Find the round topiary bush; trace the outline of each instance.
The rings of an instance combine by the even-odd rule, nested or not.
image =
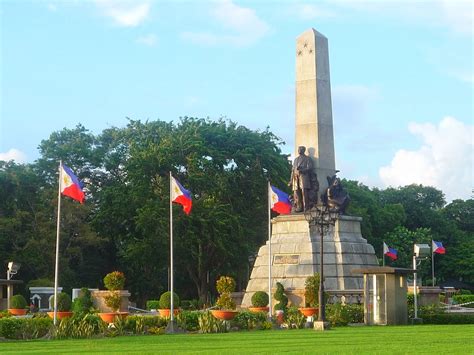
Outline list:
[[[120,290],[124,289],[125,281],[125,277],[123,273],[118,271],[113,271],[105,276],[103,281],[106,288],[111,291]]]
[[[171,307],[171,292],[169,291],[167,291],[160,296],[159,305],[160,309],[170,309]],[[180,301],[179,296],[175,293],[173,293],[174,295],[173,299],[174,303],[174,308],[175,308],[179,307],[180,303]]]
[[[71,310],[72,300],[71,302],[71,297],[67,294],[63,292],[59,292],[57,296],[58,297],[57,302],[57,310],[60,312],[67,312]],[[53,295],[53,299],[54,301],[54,297]]]
[[[10,308],[13,309],[25,309],[27,306],[27,302],[23,295],[18,294],[13,296],[12,296],[10,300]]]
[[[258,291],[254,293],[251,299],[251,304],[252,302],[253,307],[265,307],[268,305],[269,301],[269,297],[267,293],[263,291]]]

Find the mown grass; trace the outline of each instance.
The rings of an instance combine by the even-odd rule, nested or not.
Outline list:
[[[283,330],[239,332],[220,334],[192,334],[141,336],[127,336],[112,338],[73,340],[43,340],[6,342],[0,343],[0,354],[33,353],[37,354],[66,353],[72,354],[83,353],[171,354],[181,353],[196,354],[276,354],[280,353],[309,354],[468,354],[474,354],[474,325],[418,325],[420,326],[374,327],[348,327],[336,328],[323,333],[308,329],[302,330]]]

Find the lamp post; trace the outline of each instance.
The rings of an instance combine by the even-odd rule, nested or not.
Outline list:
[[[12,261],[8,263],[7,276],[7,281],[11,280],[11,276],[17,274],[17,273],[21,266],[21,264]],[[10,300],[12,296],[13,292],[13,288],[11,284],[9,283],[8,282],[7,289],[7,308],[10,308]]]
[[[324,288],[324,263],[323,259],[324,251],[323,241],[324,235],[328,233],[330,226],[334,226],[339,214],[339,207],[331,208],[326,204],[321,204],[316,206],[305,212],[305,219],[308,221],[309,227],[317,227],[320,237],[320,269],[319,300],[318,326],[314,328],[323,330],[328,328],[325,315]]]

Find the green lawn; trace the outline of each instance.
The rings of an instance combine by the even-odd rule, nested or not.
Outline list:
[[[44,340],[28,341],[0,342],[0,354],[37,353],[129,353],[154,353],[165,354],[188,353],[250,354],[261,353],[283,353],[308,354],[312,353],[369,354],[411,353],[448,354],[474,354],[474,325],[421,325],[419,326],[377,327],[348,327],[336,328],[323,333],[310,330],[283,330],[240,332],[220,334],[194,334],[139,336],[127,336],[111,338],[76,340],[58,340],[48,341]]]

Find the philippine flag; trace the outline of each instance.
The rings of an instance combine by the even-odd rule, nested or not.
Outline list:
[[[269,190],[270,198],[270,205],[272,210],[278,213],[283,214],[289,214],[291,211],[291,202],[290,202],[288,194],[287,194],[273,186],[270,185],[270,192]]]
[[[81,188],[83,188],[82,184],[70,168],[63,164],[61,164],[60,169],[60,189],[62,194],[80,202],[81,204],[84,203],[85,195]]]
[[[397,250],[392,248],[388,247],[386,243],[384,241],[383,245],[383,249],[384,255],[388,256],[389,257],[393,260],[396,260],[397,258]]]
[[[192,205],[192,201],[191,192],[187,190],[173,177],[171,177],[171,201],[182,205],[184,211],[188,216],[191,211]]]
[[[438,242],[433,240],[432,243],[432,253],[443,254],[445,254],[446,251],[443,245],[442,246],[442,242]]]

